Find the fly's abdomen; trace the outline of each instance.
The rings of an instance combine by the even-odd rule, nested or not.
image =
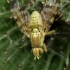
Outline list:
[[[33,11],[30,18],[30,22],[29,23],[30,27],[34,29],[34,28],[38,28],[44,25],[43,24],[42,18],[39,12],[37,11]]]

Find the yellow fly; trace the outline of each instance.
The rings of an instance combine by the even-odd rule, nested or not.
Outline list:
[[[53,23],[55,16],[57,13],[59,6],[59,2],[56,0],[56,2],[54,2],[54,0],[53,1],[53,4],[50,3],[48,6],[48,2],[45,4],[41,12],[40,13],[37,11],[33,11],[31,15],[30,14],[27,9],[24,8],[21,3],[17,0],[13,0],[12,2],[11,0],[11,5],[10,9],[13,17],[16,21],[18,26],[19,26],[22,32],[30,39],[32,46],[32,52],[34,56],[34,59],[37,59],[35,58],[39,59],[40,57],[40,53],[41,55],[44,51],[47,52],[47,47],[45,43],[44,42],[45,36],[51,35],[55,33],[55,30],[49,31],[50,28]]]

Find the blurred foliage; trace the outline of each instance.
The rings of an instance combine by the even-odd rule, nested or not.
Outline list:
[[[0,0],[0,70],[70,70],[70,60],[69,62],[70,58],[70,3],[69,5],[70,1],[70,0],[61,0],[60,8],[59,10],[62,14],[63,12],[63,16],[59,21],[53,22],[57,24],[59,24],[55,26],[55,30],[56,30],[58,34],[55,34],[57,35],[51,37],[52,39],[52,41],[49,41],[50,47],[49,45],[48,52],[46,53],[44,53],[40,59],[41,60],[34,60],[34,57],[32,53],[31,52],[31,46],[30,41],[25,35],[20,32],[20,30],[17,25],[13,18],[11,19],[9,18],[11,14],[10,11],[10,4],[5,0]],[[28,8],[27,9],[31,11],[31,12],[39,7],[38,2],[40,1],[38,0],[37,1],[37,3],[33,5],[28,6],[28,2],[32,2],[32,0],[20,0],[24,6]],[[65,8],[68,4],[69,6],[66,8]],[[44,0],[40,0],[42,1]]]

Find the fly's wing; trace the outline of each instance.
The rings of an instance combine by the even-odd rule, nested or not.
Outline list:
[[[41,12],[41,15],[43,19],[44,25],[45,23],[45,29],[46,27],[45,31],[48,31],[53,23],[53,22],[55,18],[56,13],[57,14],[60,4],[60,1],[58,0],[49,0],[45,3],[44,7]]]
[[[23,5],[17,0],[13,0],[12,2],[11,0],[10,8],[13,18],[16,20],[17,24],[20,28],[23,33],[28,37],[31,37],[29,36],[30,34],[30,30],[27,25],[29,21],[30,17],[30,15],[28,11],[23,7],[25,6],[21,6]]]

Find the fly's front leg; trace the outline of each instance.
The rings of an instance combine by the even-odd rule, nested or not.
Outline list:
[[[47,52],[47,47],[45,43],[44,42],[43,47],[44,51]]]
[[[56,32],[57,31],[54,30],[46,32],[45,36],[46,35],[52,35],[56,33]]]

